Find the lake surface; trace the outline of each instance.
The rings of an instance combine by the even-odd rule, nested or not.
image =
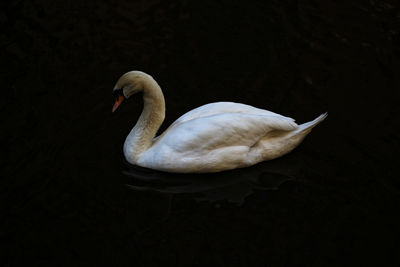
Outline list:
[[[399,104],[395,95],[399,88],[400,16],[398,3],[394,1],[275,1],[253,4],[224,1],[110,1],[58,2],[41,0],[5,2],[0,10],[2,57],[4,68],[1,73],[2,88],[1,109],[3,113],[1,135],[4,158],[2,166],[0,235],[3,266],[17,266],[28,260],[31,266],[129,266],[299,266],[356,265],[395,266],[398,258],[400,186],[397,165]],[[110,113],[113,102],[112,89],[119,76],[130,70],[142,70],[152,75],[162,88],[166,99],[167,114],[161,132],[183,113],[206,103],[224,101],[244,103],[295,118],[301,124],[329,111],[329,117],[314,129],[297,149],[284,157],[248,168],[215,174],[191,175],[173,175],[136,168],[125,163],[122,154],[122,144],[141,112],[142,100],[140,94],[125,102],[115,114]]]

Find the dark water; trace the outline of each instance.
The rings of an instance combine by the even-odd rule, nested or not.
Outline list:
[[[1,74],[2,148],[0,243],[4,266],[17,266],[28,260],[31,266],[51,265],[118,266],[213,266],[315,266],[363,264],[395,266],[398,261],[400,185],[397,167],[399,104],[395,95],[399,88],[400,12],[397,1],[271,1],[254,4],[224,1],[85,1],[15,1],[0,4],[2,70]],[[112,100],[111,90],[121,74],[134,69],[151,73],[165,91],[167,115],[162,131],[181,114],[205,103],[224,100],[245,103],[293,117],[300,123],[310,120],[327,110],[330,116],[315,129],[297,149],[287,156],[246,169],[211,175],[167,175],[125,166],[122,156],[122,143],[143,107],[139,96],[125,104],[116,114],[111,114]]]

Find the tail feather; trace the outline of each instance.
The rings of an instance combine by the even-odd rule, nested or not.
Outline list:
[[[295,132],[298,133],[306,131],[309,132],[314,127],[324,120],[328,115],[327,111],[326,113],[321,114],[320,116],[313,120],[305,123],[301,124]]]

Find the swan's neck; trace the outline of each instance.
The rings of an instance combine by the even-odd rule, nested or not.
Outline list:
[[[154,138],[165,117],[165,103],[163,94],[157,82],[150,75],[143,80],[143,92],[144,108],[136,124],[127,137],[124,144],[124,154],[127,160],[131,163],[136,163],[142,153],[151,147]]]

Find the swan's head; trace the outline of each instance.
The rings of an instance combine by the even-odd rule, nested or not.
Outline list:
[[[114,87],[113,92],[115,99],[115,103],[112,109],[112,113],[117,109],[124,99],[128,99],[132,95],[142,91],[144,86],[144,82],[149,78],[149,75],[143,72],[139,71],[131,71],[122,75],[119,79]]]

